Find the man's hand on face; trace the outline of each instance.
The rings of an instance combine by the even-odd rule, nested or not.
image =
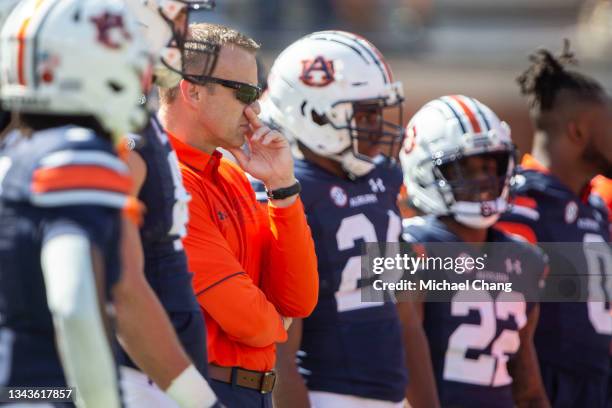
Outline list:
[[[249,122],[250,131],[247,134],[247,142],[249,147],[250,155],[245,154],[240,148],[234,148],[229,150],[236,158],[242,169],[250,174],[254,177],[264,182],[268,190],[274,190],[291,186],[295,183],[294,168],[293,158],[291,154],[290,146],[286,138],[280,132],[271,129],[260,121],[255,112],[251,106],[246,106],[244,113]]]

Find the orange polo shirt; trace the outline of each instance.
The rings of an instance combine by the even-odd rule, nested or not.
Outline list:
[[[237,165],[226,159],[217,151],[210,155],[185,144],[169,134],[170,140],[177,153],[185,186],[192,197],[189,207],[190,217],[187,236],[184,240],[190,271],[194,273],[193,288],[206,319],[209,362],[222,366],[238,366],[248,369],[261,371],[273,369],[275,362],[275,343],[287,340],[281,317],[307,317],[315,307],[318,296],[318,273],[314,245],[300,199],[287,208],[278,208],[270,205],[268,210],[261,207],[255,199],[255,194],[245,174]]]

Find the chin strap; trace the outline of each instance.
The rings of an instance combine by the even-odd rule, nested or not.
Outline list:
[[[375,165],[372,161],[367,161],[359,158],[355,156],[351,149],[349,148],[342,153],[331,157],[329,157],[341,163],[343,168],[348,175],[352,180],[364,176],[370,172],[374,169]]]

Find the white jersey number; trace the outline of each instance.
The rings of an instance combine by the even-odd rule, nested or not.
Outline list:
[[[174,194],[175,202],[173,208],[173,223],[168,235],[175,235],[182,238],[185,237],[187,232],[186,227],[189,219],[188,208],[188,203],[191,198],[183,186],[182,177],[180,171],[177,157],[175,151],[171,151],[167,157],[172,176],[174,187]]]
[[[352,256],[347,262],[342,272],[341,281],[338,291],[335,294],[338,312],[344,312],[364,308],[381,306],[384,302],[362,302],[360,289],[358,287],[358,282],[361,277],[361,256]],[[342,251],[354,248],[356,241],[362,239],[365,243],[374,242],[378,242],[374,225],[364,214],[357,214],[343,219],[336,235],[338,250]],[[397,214],[390,210],[388,211],[389,221],[387,232],[386,242],[397,242],[401,231],[401,220]]]
[[[507,370],[508,355],[516,352],[520,346],[520,339],[518,331],[505,329],[497,336],[497,320],[508,320],[513,316],[519,330],[527,323],[526,310],[526,304],[522,294],[515,292],[501,292],[495,301],[488,292],[480,291],[460,291],[453,298],[451,305],[451,316],[467,316],[471,310],[478,312],[480,319],[480,324],[461,324],[450,337],[445,359],[443,377],[448,380],[472,384],[497,387],[511,384],[512,380]],[[491,344],[491,354],[480,354],[477,359],[466,358],[467,349],[478,350],[485,350]]]
[[[600,235],[589,233],[584,235],[584,252],[587,263],[588,272],[588,288],[589,300],[587,304],[589,320],[597,333],[607,335],[612,334],[612,315],[607,307],[609,303],[601,299],[611,299],[612,289],[612,254],[607,245],[588,245],[588,243],[605,243],[605,240]]]

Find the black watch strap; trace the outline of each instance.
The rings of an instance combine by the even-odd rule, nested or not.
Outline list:
[[[301,186],[298,180],[291,186],[285,188],[281,188],[271,191],[266,189],[266,192],[269,199],[275,200],[279,200],[287,198],[300,193],[301,191]]]

